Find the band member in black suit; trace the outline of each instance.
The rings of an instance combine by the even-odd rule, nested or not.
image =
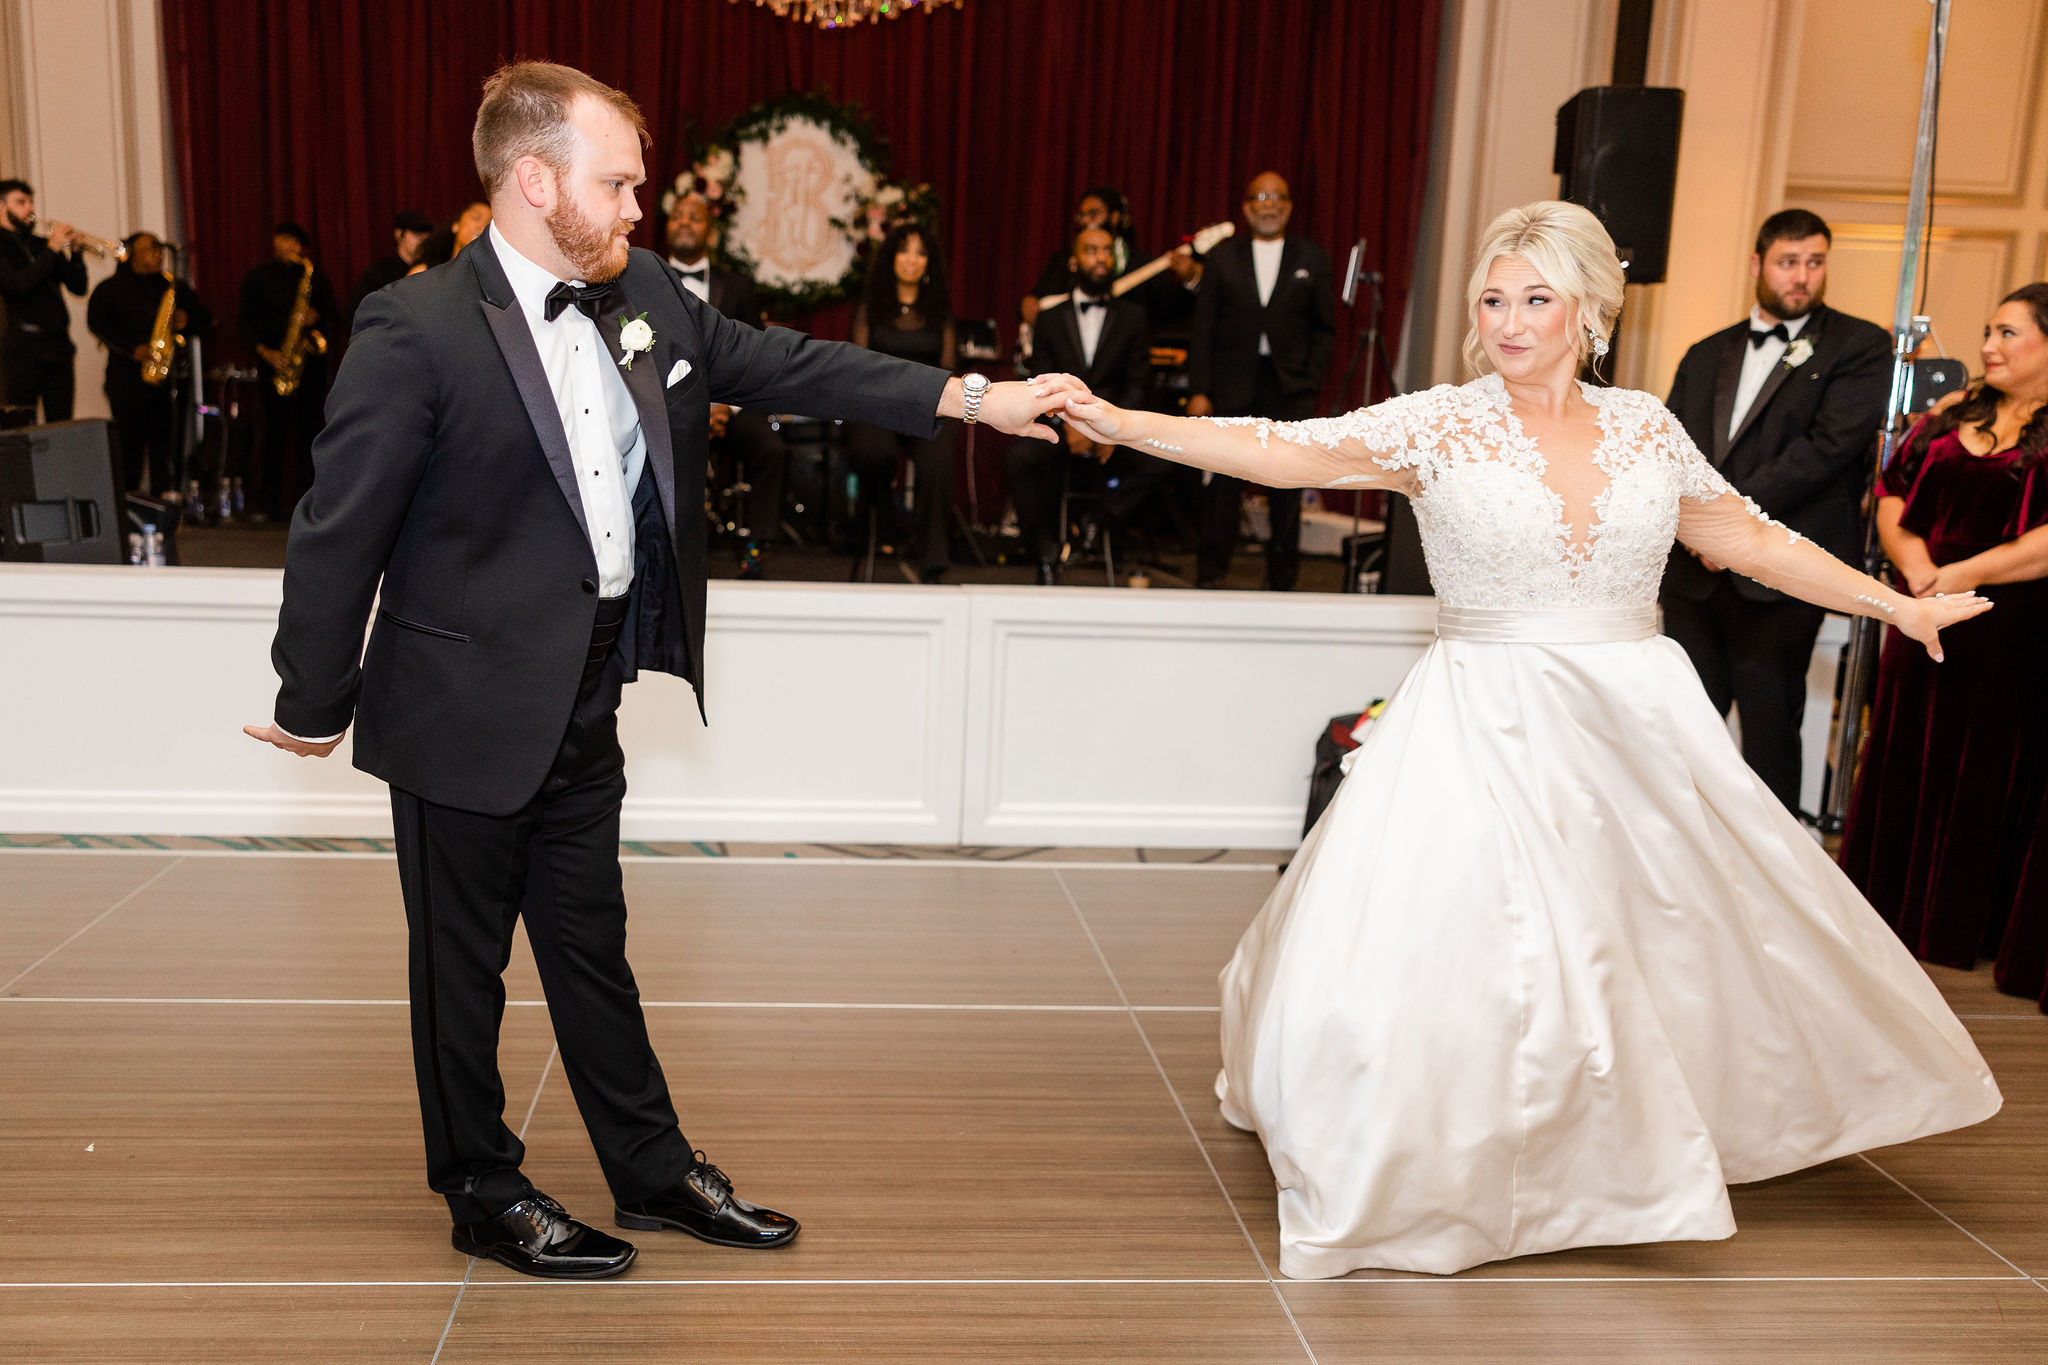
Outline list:
[[[212,313],[185,281],[166,277],[166,252],[155,235],[142,231],[127,238],[128,261],[94,289],[88,303],[88,327],[107,349],[104,388],[115,425],[126,489],[176,494],[177,424],[172,379],[156,384],[146,383],[142,374],[166,290],[176,288],[170,324],[172,336],[209,340],[213,325]],[[173,357],[174,366],[184,361],[182,347]]]
[[[1042,298],[1067,292],[1080,269],[1072,251],[1073,234],[1098,227],[1110,233],[1114,243],[1113,281],[1144,262],[1126,195],[1107,186],[1088,189],[1077,203],[1068,239],[1051,253],[1031,291],[1020,303],[1021,320],[1034,326]],[[1184,331],[1194,312],[1196,290],[1203,266],[1185,243],[1174,251],[1170,271],[1153,277],[1125,295],[1143,305],[1157,340],[1162,329],[1177,334]]]
[[[68,421],[72,416],[75,398],[74,345],[70,337],[70,315],[60,290],[84,297],[88,276],[79,241],[70,224],[53,222],[48,238],[36,234],[34,191],[24,180],[0,180],[0,209],[5,215],[5,231],[0,233],[0,302],[4,302],[7,329],[0,337],[0,380],[7,404],[31,408],[41,401],[43,422]]]
[[[631,98],[565,66],[527,62],[503,69],[487,81],[472,140],[480,177],[492,195],[493,227],[453,261],[369,296],[340,370],[310,490],[292,524],[273,661],[282,680],[273,722],[248,733],[297,755],[327,756],[353,723],[356,764],[391,784],[399,875],[410,929],[410,1003],[429,1183],[449,1203],[456,1249],[543,1277],[598,1278],[625,1270],[634,1248],[571,1217],[521,1175],[524,1147],[505,1121],[497,1042],[514,927],[523,917],[567,1076],[625,1228],[675,1230],[741,1249],[784,1244],[798,1231],[795,1220],[742,1199],[682,1134],[624,953],[626,913],[618,855],[624,762],[615,719],[622,685],[646,669],[681,675],[703,694],[706,589],[703,496],[710,401],[859,418],[925,434],[949,416],[1019,433],[1081,386],[1069,378],[994,385],[779,329],[747,328],[700,302],[656,253],[630,249],[646,126]],[[374,600],[380,608],[366,649],[362,634]]]
[[[1094,393],[1122,406],[1138,406],[1144,397],[1150,360],[1146,311],[1134,301],[1109,297],[1115,264],[1115,241],[1108,229],[1094,228],[1077,232],[1072,251],[1078,266],[1070,299],[1038,314],[1033,372],[1067,372],[1081,379]],[[1023,538],[1035,558],[1040,585],[1059,582],[1061,485],[1070,460],[1080,457],[1102,461],[1111,489],[1088,517],[1091,531],[1123,524],[1165,477],[1166,466],[1154,457],[1120,447],[1097,447],[1076,429],[1048,419],[1061,432],[1062,445],[1050,448],[1038,441],[1019,439],[1006,452],[1009,488]],[[1084,529],[1084,542],[1095,537]]]
[[[1190,335],[1188,416],[1260,416],[1293,421],[1312,417],[1333,355],[1335,332],[1332,272],[1328,255],[1319,245],[1286,232],[1293,204],[1286,181],[1270,170],[1255,177],[1247,188],[1243,208],[1252,237],[1233,237],[1209,253]],[[1243,483],[1214,474],[1203,485],[1201,537],[1197,568],[1198,586],[1213,586],[1226,574],[1239,529]],[[1301,495],[1298,489],[1267,489],[1270,524],[1266,587],[1291,591],[1298,577]]]
[[[765,409],[737,409],[723,403],[711,405],[710,418],[713,447],[735,461],[748,487],[740,530],[739,576],[744,579],[765,579],[765,550],[779,535],[788,449],[780,433],[772,427]],[[671,206],[666,226],[669,264],[677,271],[685,288],[729,318],[758,329],[765,323],[753,280],[743,273],[713,264],[708,256],[714,229],[710,202],[701,192],[679,195]]]
[[[1695,344],[1680,362],[1667,403],[1697,445],[1735,486],[1771,516],[1836,556],[1854,562],[1861,551],[1861,508],[1871,446],[1886,413],[1891,346],[1885,329],[1828,308],[1823,302],[1831,231],[1812,212],[1788,208],[1763,222],[1750,264],[1757,300],[1748,318]],[[1744,759],[1788,808],[1798,811],[1805,682],[1823,611],[1675,549],[1661,589],[1666,633],[1683,645],[1720,712],[1738,707]]]
[[[351,331],[354,316],[362,301],[369,294],[404,277],[421,260],[425,244],[434,231],[432,221],[419,209],[407,209],[398,213],[393,220],[394,253],[369,264],[357,279],[352,293],[349,314]]]
[[[289,516],[311,475],[311,448],[321,426],[327,383],[326,357],[313,346],[305,349],[301,380],[292,394],[278,395],[273,384],[309,257],[311,235],[299,224],[285,221],[272,230],[273,259],[250,269],[242,284],[238,316],[241,340],[260,357],[258,390],[263,418],[260,459],[253,471],[248,494],[253,520]],[[324,335],[337,325],[337,308],[330,280],[317,266],[310,276],[308,328]]]

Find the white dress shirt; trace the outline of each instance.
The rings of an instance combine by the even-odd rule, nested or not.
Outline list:
[[[684,287],[704,302],[710,303],[708,275],[709,263],[708,256],[700,259],[695,266],[688,265],[672,255],[668,259],[670,265],[681,274]]]
[[[493,244],[531,331],[566,434],[597,570],[600,596],[622,597],[632,584],[634,559],[632,494],[644,470],[646,446],[636,407],[619,366],[613,361],[595,323],[575,307],[563,308],[552,322],[545,317],[546,296],[561,281],[514,249],[493,224]]]
[[[1789,349],[1789,344],[1771,336],[1758,345],[1747,337],[1744,341],[1745,350],[1727,435],[1732,440],[1775,366],[1781,362]],[[1777,324],[1753,306],[1750,318],[1751,331],[1767,331]],[[1795,341],[1812,316],[1811,312],[1784,322],[1789,338]]]
[[[1252,257],[1259,300],[1262,307],[1269,303],[1279,278],[1285,237],[1270,239],[1254,238],[1251,244]],[[1272,351],[1267,337],[1262,331],[1258,354],[1270,357]]]
[[[1106,306],[1083,309],[1079,306],[1084,302],[1095,302],[1094,297],[1077,288],[1072,291],[1072,298],[1082,344],[1084,365],[1092,368],[1107,314]],[[1106,295],[1102,301],[1106,304]]]

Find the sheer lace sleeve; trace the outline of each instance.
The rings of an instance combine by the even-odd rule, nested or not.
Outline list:
[[[1755,502],[1740,495],[1700,452],[1673,415],[1665,413],[1665,436],[1677,460],[1681,497],[1677,539],[1706,560],[1749,577],[1764,585],[1836,612],[1887,618],[1910,598],[1847,565],[1763,513]]]
[[[1284,421],[1256,417],[1204,418],[1216,427],[1247,429],[1275,466],[1286,468],[1292,476],[1286,481],[1301,486],[1352,489],[1384,488],[1410,493],[1416,484],[1416,438],[1429,427],[1425,415],[1436,391],[1393,397],[1375,405],[1330,418]]]

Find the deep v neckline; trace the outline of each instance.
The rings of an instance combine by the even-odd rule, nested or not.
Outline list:
[[[1582,381],[1577,381],[1580,393],[1594,410],[1598,433],[1588,455],[1589,466],[1605,479],[1585,503],[1584,536],[1577,535],[1579,525],[1568,516],[1571,509],[1564,494],[1549,481],[1550,462],[1535,438],[1528,433],[1499,374],[1491,375],[1493,395],[1504,420],[1507,447],[1522,458],[1512,461],[1533,479],[1545,495],[1553,513],[1553,532],[1557,541],[1559,561],[1574,579],[1589,566],[1606,525],[1606,508],[1614,487],[1614,474],[1607,451],[1614,434],[1602,393]]]

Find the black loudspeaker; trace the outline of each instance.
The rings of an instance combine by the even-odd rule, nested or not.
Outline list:
[[[127,526],[115,471],[110,422],[102,420],[82,420],[0,432],[0,559],[26,562],[124,564]]]
[[[1584,89],[1558,110],[1553,170],[1561,177],[1560,197],[1589,209],[1606,227],[1626,265],[1629,284],[1662,283],[1666,273],[1683,102],[1681,89],[1637,86],[1609,86]]]

